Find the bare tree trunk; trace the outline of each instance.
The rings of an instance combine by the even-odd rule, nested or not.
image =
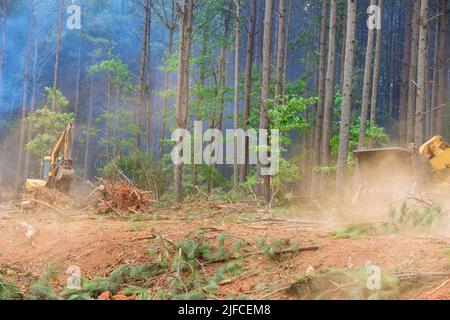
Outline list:
[[[28,26],[28,37],[24,65],[23,89],[22,98],[22,102],[20,122],[20,129],[18,149],[17,169],[16,176],[16,181],[15,185],[17,189],[23,182],[24,178],[24,159],[26,132],[26,120],[28,100],[29,89],[30,69],[30,55],[32,44],[33,31],[34,25],[33,27],[34,17],[33,19],[34,11],[34,2],[33,0],[31,10],[29,15]]]
[[[142,112],[144,109],[144,100],[146,80],[146,72],[147,50],[148,32],[150,13],[150,5],[149,0],[146,0],[144,8],[145,12],[143,27],[142,43],[141,52],[140,66],[139,77],[139,88],[138,99],[136,109],[136,149],[139,153],[141,150],[141,136]]]
[[[5,61],[6,49],[6,26],[8,15],[8,10],[7,1],[1,1],[1,9],[2,13],[1,26],[1,38],[0,59],[0,103],[4,102],[3,101],[3,73]]]
[[[318,80],[318,92],[319,102],[317,106],[316,120],[315,127],[314,135],[313,162],[313,166],[317,166],[320,165],[321,155],[322,138],[323,126],[324,104],[325,72],[326,44],[327,20],[327,0],[322,0],[321,29],[319,43],[319,57]],[[312,179],[312,193],[315,194],[319,177],[318,173],[313,172]]]
[[[189,96],[188,85],[188,75],[191,46],[192,29],[193,21],[193,7],[194,5],[193,0],[186,0],[180,9],[180,30],[179,53],[178,80],[178,86],[176,104],[176,125],[178,129],[185,129],[187,124],[188,104],[187,106]],[[183,198],[182,188],[183,164],[174,165],[174,196],[177,203],[181,202]]]
[[[152,24],[151,13],[151,7],[150,4],[148,8],[149,14],[148,22],[147,41],[147,47],[146,78],[146,92],[145,97],[146,95],[146,153],[151,155],[152,151],[152,114],[151,97],[152,99],[151,90],[151,31]]]
[[[343,22],[342,22],[344,25],[342,32],[342,44],[340,58],[340,73],[339,77],[340,81],[339,82],[341,91],[342,90],[343,90],[344,69],[345,63],[345,42],[347,30],[347,19],[346,14]]]
[[[279,0],[279,5],[278,12],[279,10],[278,26],[277,49],[276,63],[275,82],[275,90],[274,105],[275,109],[278,105],[281,98],[282,99],[281,95],[283,91],[283,82],[284,66],[285,50],[286,30],[286,0]]]
[[[415,124],[416,94],[418,51],[418,36],[419,30],[420,8],[420,0],[415,0],[414,7],[414,14],[412,27],[411,48],[411,58],[409,78],[408,101],[407,128],[407,138],[406,143],[410,143],[414,141]]]
[[[252,0],[251,2],[250,17],[248,27],[248,32],[246,50],[246,56],[244,82],[243,120],[243,126],[244,130],[247,130],[249,125],[249,119],[251,103],[252,83],[253,60],[254,56],[255,33],[257,13],[257,0]],[[245,147],[245,163],[247,164],[241,166],[240,171],[240,182],[244,183],[246,179],[248,170],[249,149],[249,141],[246,136]]]
[[[438,62],[439,40],[439,21],[437,21],[435,25],[435,29],[433,49],[434,51],[433,55],[432,74],[432,80],[431,80],[429,93],[431,94],[431,99],[428,104],[427,117],[427,137],[431,137],[435,132],[435,126],[436,122],[435,120],[437,113],[434,109],[437,105],[438,87],[438,79],[439,67]]]
[[[334,111],[334,88],[335,78],[336,56],[336,32],[337,10],[337,0],[330,0],[330,20],[329,24],[328,47],[327,69],[326,73],[325,84],[324,116],[322,142],[322,166],[327,166],[331,163],[330,147],[330,143],[332,135],[332,126]],[[321,184],[321,190],[324,191],[326,179],[325,175],[322,175]]]
[[[184,62],[185,48],[186,31],[185,24],[186,26],[187,5],[186,0],[180,9],[180,23],[179,25],[180,29],[179,42],[178,65],[178,81],[176,103],[176,127],[180,129],[184,129],[183,112],[183,96],[184,78],[183,74],[184,66],[183,67]],[[182,164],[174,165],[174,196],[177,203],[182,202],[182,166]]]
[[[161,112],[162,116],[162,123],[160,129],[160,133],[159,158],[161,161],[164,148],[164,146],[162,140],[164,140],[167,122],[167,110],[168,102],[167,91],[169,90],[170,80],[170,75],[169,71],[166,71],[164,77],[164,91],[165,93],[163,99],[163,103]],[[174,36],[175,28],[170,28],[169,30],[169,34],[168,57],[169,55],[170,57],[173,52],[173,38]]]
[[[189,110],[189,99],[190,95],[189,76],[189,71],[191,51],[192,41],[193,26],[193,22],[194,16],[193,17],[194,4],[194,0],[188,0],[188,4],[187,8],[188,10],[187,14],[186,35],[186,51],[184,57],[183,69],[184,83],[184,93],[183,102],[184,106],[183,111],[183,117],[184,125],[186,127]]]
[[[436,133],[442,135],[443,133],[443,117],[445,109],[448,104],[446,95],[447,87],[447,79],[448,67],[447,58],[448,54],[446,53],[448,42],[448,24],[447,17],[445,13],[448,5],[448,0],[440,0],[440,6],[441,14],[439,18],[439,39],[438,62],[438,68],[439,72],[438,79],[439,84],[438,95],[438,99],[437,106],[432,107],[438,107],[437,111],[436,120]]]
[[[109,162],[111,155],[111,145],[112,127],[111,123],[112,107],[111,109],[112,101],[112,75],[111,71],[107,71],[107,110],[108,116],[106,120],[106,157]],[[109,48],[108,59],[112,59],[112,40],[113,39],[109,38]]]
[[[79,109],[80,91],[81,66],[81,47],[79,46],[78,50],[77,65],[77,69],[75,83],[75,98],[74,109],[73,114],[74,112],[74,117],[72,135],[72,141],[75,141],[76,134],[77,134],[76,130],[78,129],[77,125],[77,121]],[[72,157],[72,155],[69,156]]]
[[[223,115],[225,107],[225,97],[226,75],[226,65],[227,49],[227,45],[226,40],[222,45],[220,54],[219,81],[219,107],[220,109],[218,115],[216,126],[217,129],[222,130],[223,120]],[[229,30],[229,15],[224,20],[224,31],[223,36],[225,40],[228,36]]]
[[[270,75],[272,40],[272,24],[274,1],[272,0],[265,0],[265,7],[264,29],[263,46],[263,52],[262,75],[262,87],[261,98],[262,102],[260,116],[260,129],[269,130],[269,116],[270,82]],[[264,200],[269,204],[271,197],[270,176],[266,176],[262,176],[262,186],[261,190]],[[257,166],[261,167],[260,162]]]
[[[283,62],[283,77],[282,92],[282,96],[283,100],[282,103],[284,104],[286,103],[287,93],[287,66],[288,62],[289,40],[289,36],[291,28],[291,24],[292,8],[293,0],[288,0],[289,2],[288,6],[288,10],[287,17],[288,15],[287,27],[284,44],[285,46]]]
[[[340,137],[336,181],[336,191],[337,195],[342,194],[345,189],[345,178],[349,148],[350,123],[352,103],[353,70],[354,68],[354,53],[356,29],[356,20],[357,0],[347,0],[347,28],[346,41],[345,64],[344,78],[343,97],[343,102],[341,114]]]
[[[84,163],[83,168],[84,166],[83,179],[86,181],[89,177],[89,170],[90,144],[91,132],[93,113],[93,96],[94,86],[93,75],[90,75],[90,80],[89,78],[90,83],[89,88],[89,99],[87,115],[86,137],[84,157]]]
[[[423,116],[425,109],[426,98],[425,94],[426,86],[426,78],[427,56],[427,42],[428,9],[428,0],[421,0],[419,36],[418,59],[417,86],[416,110],[415,125],[415,136],[414,141],[417,145],[421,145],[423,141]]]
[[[361,112],[360,121],[360,130],[358,143],[358,147],[364,147],[366,142],[365,140],[366,136],[366,132],[367,122],[369,107],[369,103],[371,91],[371,74],[372,64],[373,50],[374,30],[373,25],[368,31],[368,39],[366,49],[365,61],[364,78],[362,100]],[[371,0],[370,3],[371,7],[375,4],[375,0]],[[373,10],[370,14],[371,15],[377,14]]]
[[[241,22],[241,7],[240,0],[235,0],[236,8],[236,23],[235,46],[235,50],[234,73],[234,128],[236,131],[239,127],[239,90],[240,84],[239,82],[240,78],[239,68],[240,60],[240,50]],[[234,141],[234,159],[233,170],[234,186],[236,189],[239,185],[239,167],[237,161],[237,139],[235,136]]]
[[[379,0],[378,6],[379,8],[379,15],[380,19],[379,24],[380,28],[377,31],[376,47],[375,52],[374,66],[372,88],[372,97],[370,105],[371,105],[371,109],[370,124],[372,125],[376,125],[377,108],[378,100],[379,83],[380,65],[381,60],[382,38],[382,19],[381,19],[383,12],[383,0]]]
[[[400,95],[399,118],[399,129],[400,145],[406,145],[407,127],[408,100],[409,80],[409,76],[411,53],[411,32],[412,26],[413,8],[411,4],[407,4],[406,11],[405,28],[403,46],[402,71],[401,90]]]
[[[37,74],[38,51],[39,41],[37,36],[35,35],[33,55],[32,78],[32,88],[30,106],[30,113],[33,113],[35,111],[36,99],[36,87],[38,75]],[[29,172],[31,154],[29,149],[26,149],[25,160],[25,172],[24,176],[28,178]],[[29,121],[27,131],[27,141],[30,141],[32,136],[32,125]]]
[[[58,72],[60,59],[60,55],[62,36],[62,29],[64,10],[64,0],[60,0],[60,12],[58,24],[57,42],[56,53],[54,69],[53,87],[52,96],[52,106],[51,104],[52,111],[56,111],[56,91],[58,84]]]
[[[206,85],[206,60],[205,58],[208,54],[208,40],[210,36],[209,27],[207,24],[203,30],[201,42],[201,57],[199,64],[199,82],[198,87],[199,85],[200,90],[204,90]],[[192,163],[192,183],[195,188],[198,184],[197,165],[198,164]],[[204,102],[204,98],[201,93],[198,97],[198,102],[201,106]],[[197,116],[197,120],[201,120],[198,118]]]

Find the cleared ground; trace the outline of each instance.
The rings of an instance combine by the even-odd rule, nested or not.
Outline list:
[[[25,293],[30,283],[39,277],[40,273],[50,264],[58,271],[57,278],[53,284],[58,291],[64,289],[67,277],[66,270],[71,265],[79,265],[83,277],[90,279],[107,276],[121,264],[136,265],[152,262],[154,258],[148,249],[161,237],[172,244],[184,239],[215,243],[219,235],[225,235],[227,248],[238,240],[245,241],[246,250],[238,259],[241,266],[239,272],[220,281],[214,298],[244,297],[254,299],[321,299],[353,298],[352,290],[369,291],[364,287],[366,278],[357,276],[370,263],[378,266],[385,275],[400,280],[394,285],[390,285],[389,290],[395,287],[394,299],[450,299],[450,259],[448,253],[450,238],[441,233],[410,233],[400,232],[382,235],[367,235],[346,239],[334,239],[330,232],[345,228],[345,223],[339,222],[326,212],[304,213],[301,208],[269,213],[246,207],[236,207],[232,205],[205,203],[202,208],[198,206],[179,209],[160,209],[145,215],[101,216],[70,210],[63,213],[44,209],[39,211],[26,213],[4,206],[0,211],[0,276],[13,281]],[[276,258],[264,253],[259,243],[263,240],[268,244],[289,239],[287,245]],[[219,268],[225,266],[224,262],[201,262],[201,271],[206,278],[213,277]],[[160,274],[160,281],[151,284],[147,289],[153,293],[162,290],[171,281],[165,281],[171,272]],[[313,248],[304,251],[299,248]]]

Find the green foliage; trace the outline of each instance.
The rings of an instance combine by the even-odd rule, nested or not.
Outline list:
[[[112,58],[104,60],[88,68],[88,74],[99,73],[105,73],[110,77],[113,88],[119,89],[122,94],[129,94],[135,92],[136,89],[132,82],[132,76],[127,65],[123,63],[121,59],[117,57],[112,57]],[[122,98],[126,98],[126,96]]]
[[[30,151],[40,157],[41,159],[50,155],[53,148],[57,140],[70,121],[73,121],[73,114],[63,112],[62,110],[67,107],[68,102],[58,89],[55,89],[57,99],[56,100],[56,106],[55,111],[51,111],[51,103],[52,95],[54,91],[50,88],[46,88],[47,94],[47,99],[43,107],[29,114],[26,119],[31,123],[34,137],[30,140],[26,146]]]
[[[278,129],[283,133],[294,132],[301,133],[308,129],[310,125],[307,121],[305,117],[305,113],[308,107],[317,104],[319,98],[305,98],[298,96],[294,96],[288,100],[286,104],[278,106],[277,108],[273,108],[269,110],[269,114],[272,124],[273,128]],[[283,134],[284,144],[290,144],[291,139]]]
[[[278,261],[282,260],[285,256],[286,252],[283,252],[287,249],[290,249],[290,251],[294,252],[298,250],[298,245],[292,244],[289,239],[274,240],[272,243],[268,243],[265,239],[259,239],[256,243],[257,246],[269,259]]]
[[[422,203],[418,205],[405,201],[399,206],[390,206],[389,215],[394,223],[404,228],[408,228],[410,227],[420,229],[434,229],[447,225],[449,221],[449,214],[440,204],[436,203],[426,204]]]
[[[329,234],[335,239],[360,239],[368,236],[390,234],[399,232],[399,228],[394,224],[390,223],[382,223],[378,225],[371,223],[362,223],[360,224],[351,224],[347,226],[342,230],[334,230]]]
[[[27,299],[34,300],[57,300],[59,299],[52,286],[51,281],[56,279],[58,273],[56,269],[58,267],[55,265],[48,265],[42,271],[39,278],[36,282],[32,284],[27,295]]]
[[[114,163],[110,161],[104,167],[102,171],[102,176],[111,179],[120,179],[122,178],[115,168],[117,167],[130,179],[139,187],[145,190],[152,190],[155,195],[162,195],[165,190],[165,176],[162,171],[161,164],[155,160],[151,157],[153,156],[142,153],[134,152],[115,161],[114,159]]]
[[[20,299],[21,295],[18,289],[12,282],[8,281],[2,277],[0,275],[0,300],[13,300]]]
[[[385,146],[389,142],[389,138],[384,129],[375,125],[369,125],[366,131],[366,147],[370,145],[375,148]],[[352,153],[358,146],[360,128],[359,119],[354,118],[350,127],[349,155],[349,159],[352,159]],[[333,156],[337,156],[339,149],[339,136],[337,133],[331,140],[331,151]]]

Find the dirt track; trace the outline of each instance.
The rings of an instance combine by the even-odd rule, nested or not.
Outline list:
[[[255,298],[283,298],[288,299],[311,298],[307,296],[293,296],[278,288],[313,269],[332,268],[348,270],[363,268],[366,262],[370,261],[389,274],[411,272],[448,272],[450,261],[444,250],[450,246],[450,238],[422,234],[418,235],[399,235],[373,236],[360,239],[333,240],[329,234],[331,228],[318,219],[313,221],[304,219],[263,219],[258,222],[250,222],[260,217],[259,213],[238,214],[219,210],[212,214],[195,212],[191,210],[171,211],[166,210],[143,217],[109,218],[77,213],[64,215],[46,212],[0,214],[0,275],[6,273],[20,283],[37,277],[44,267],[50,263],[58,265],[60,285],[64,284],[66,277],[64,273],[69,265],[79,265],[84,277],[106,276],[120,264],[138,264],[149,260],[148,249],[155,234],[175,241],[182,238],[187,232],[205,228],[205,238],[214,238],[220,231],[232,237],[241,238],[254,242],[261,238],[276,239],[286,238],[301,246],[318,245],[320,250],[296,253],[281,262],[273,261],[262,255],[244,258],[250,272],[220,287],[218,298],[242,294]],[[431,277],[424,280],[416,281],[410,289],[401,295],[401,299],[450,299],[450,284],[447,277]],[[215,266],[207,267],[207,272],[213,274]]]

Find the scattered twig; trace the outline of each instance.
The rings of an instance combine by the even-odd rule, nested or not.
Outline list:
[[[44,205],[54,210],[63,215],[65,215],[65,213],[61,210],[43,201],[38,200],[34,199],[23,199],[26,201],[30,201],[34,202],[33,201],[40,204]]]
[[[443,283],[433,290],[429,292],[427,292],[427,295],[430,295],[435,293],[442,288],[448,283],[450,282],[450,279],[447,279],[447,280],[443,282]]]
[[[412,272],[410,273],[392,274],[391,276],[400,278],[404,278],[423,277],[443,277],[450,276],[450,272],[418,272],[416,273]]]

